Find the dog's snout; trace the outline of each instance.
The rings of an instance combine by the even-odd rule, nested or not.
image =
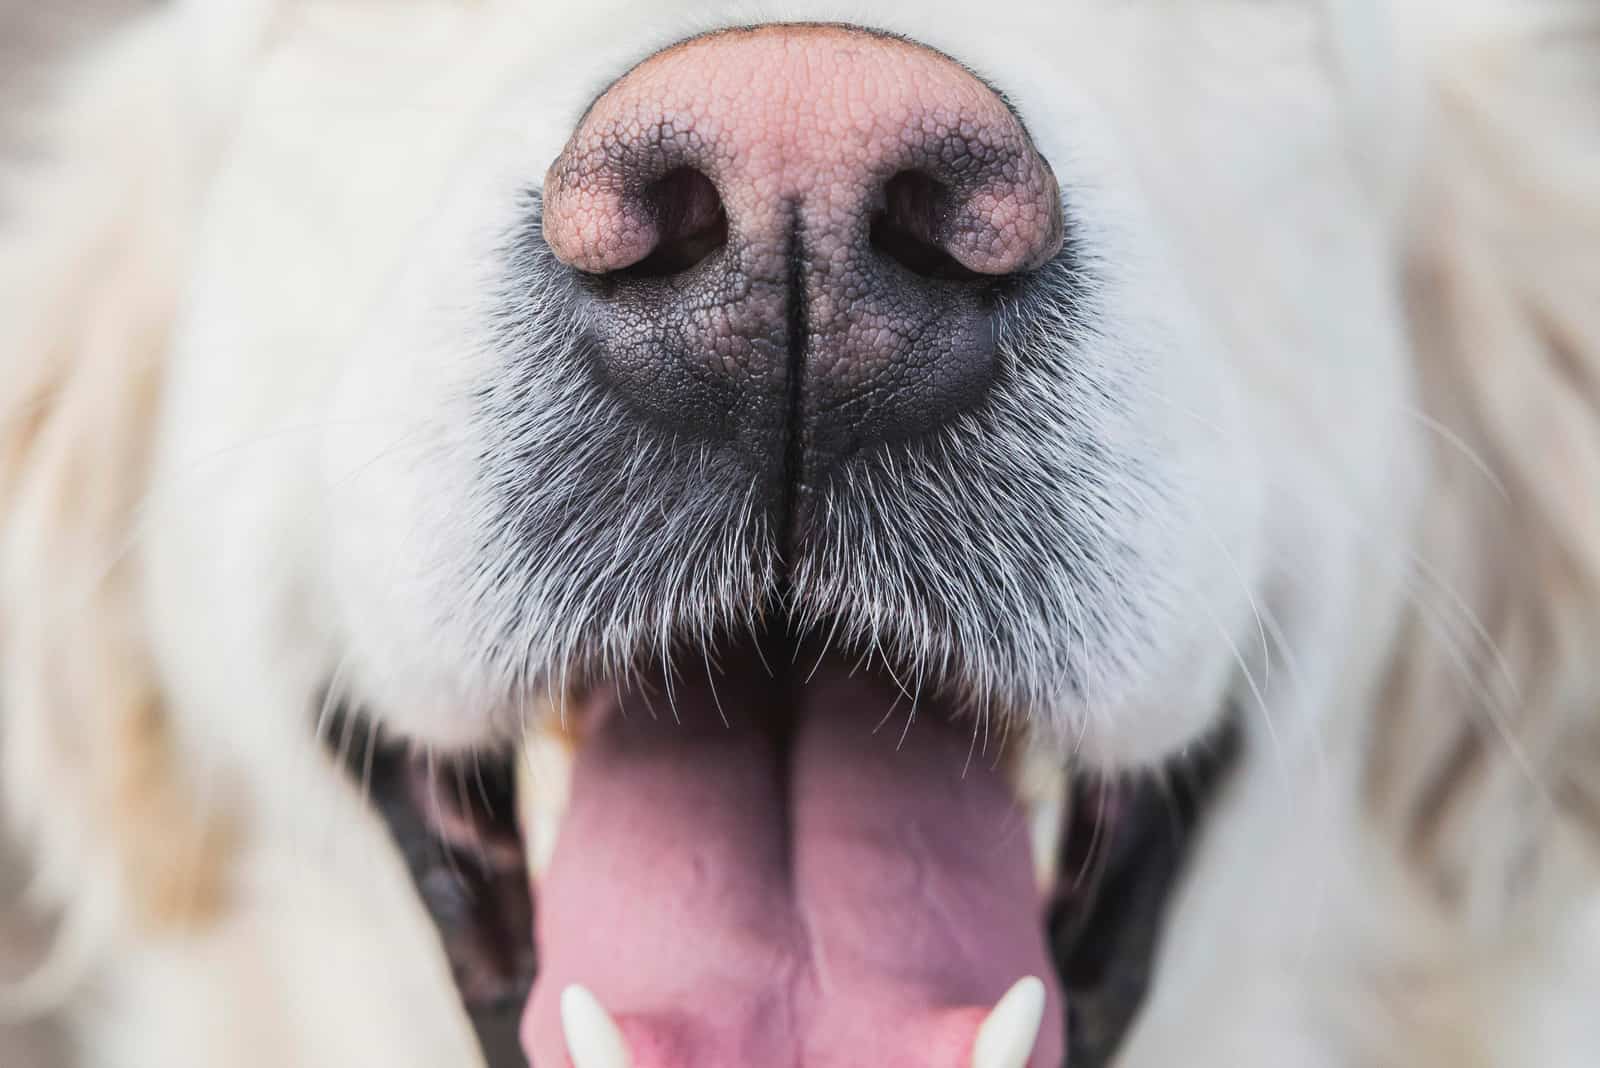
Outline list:
[[[862,448],[923,435],[981,401],[993,376],[997,298],[1006,278],[1047,262],[1061,247],[1064,227],[1055,177],[1002,97],[952,59],[898,38],[837,26],[769,26],[696,38],[655,55],[629,72],[596,101],[547,175],[543,204],[545,239],[558,258],[587,276],[601,377],[631,408],[670,430],[734,442],[740,454],[772,466],[787,456],[788,477],[810,486],[838,461]]]

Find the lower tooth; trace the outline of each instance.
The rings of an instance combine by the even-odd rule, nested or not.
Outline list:
[[[593,994],[581,985],[572,984],[562,992],[560,1007],[563,1031],[573,1068],[631,1068],[631,1060],[619,1028]]]
[[[1020,980],[1003,996],[978,1029],[971,1062],[972,1068],[1025,1068],[1037,1041],[1046,1004],[1046,990],[1042,980],[1031,976]]]

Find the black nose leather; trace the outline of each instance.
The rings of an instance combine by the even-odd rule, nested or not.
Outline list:
[[[672,429],[734,443],[758,461],[788,447],[805,456],[804,475],[812,476],[864,447],[923,434],[982,400],[994,372],[996,280],[973,275],[922,245],[885,212],[875,227],[892,235],[881,244],[861,238],[842,245],[811,229],[800,207],[794,206],[787,230],[771,240],[724,242],[681,270],[650,263],[591,281],[596,349],[606,382],[642,414]],[[823,242],[835,245],[834,255],[820,255]]]

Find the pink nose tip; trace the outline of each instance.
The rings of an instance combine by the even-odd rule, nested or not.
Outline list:
[[[600,309],[595,328],[605,381],[659,424],[732,444],[760,469],[799,479],[801,494],[841,460],[865,448],[917,437],[981,402],[993,375],[997,310],[1004,285],[1055,257],[1064,243],[1062,210],[1055,177],[1006,101],[953,59],[912,42],[857,28],[832,25],[773,25],[697,37],[658,53],[626,74],[596,101],[547,175],[542,204],[544,240],[557,258],[586,276]]]
[[[597,101],[548,175],[544,233],[559,259],[596,274],[624,269],[711,224],[718,207],[704,186],[658,184],[674,169],[691,169],[709,179],[734,232],[746,240],[781,240],[797,206],[815,227],[816,240],[835,253],[868,238],[869,215],[888,210],[898,224],[974,273],[999,276],[1039,265],[1061,246],[1062,222],[1055,179],[1002,98],[949,57],[899,39],[836,26],[779,26],[700,37],[658,54],[628,73]],[[916,190],[885,188],[901,173]]]

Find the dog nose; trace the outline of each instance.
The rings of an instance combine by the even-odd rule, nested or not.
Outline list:
[[[1003,98],[953,59],[915,43],[859,28],[830,25],[781,25],[718,32],[668,47],[631,70],[596,99],[546,177],[542,202],[544,238],[556,257],[577,271],[590,297],[585,318],[600,379],[637,415],[671,433],[725,442],[750,465],[807,490],[857,453],[925,436],[981,403],[996,372],[997,313],[1014,276],[1050,261],[1063,243],[1062,209],[1054,175]]]

